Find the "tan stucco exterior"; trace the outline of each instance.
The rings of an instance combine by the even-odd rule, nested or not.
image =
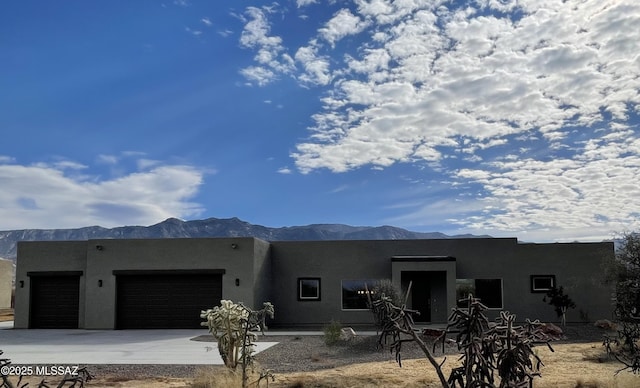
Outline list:
[[[9,308],[11,307],[12,283],[13,279],[13,263],[9,261],[0,258],[0,309]]]

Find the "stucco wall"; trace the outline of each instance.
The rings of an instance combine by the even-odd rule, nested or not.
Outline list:
[[[552,306],[542,301],[544,294],[532,293],[530,287],[530,275],[541,275],[550,274],[556,276],[556,285],[564,287],[566,293],[576,304],[576,308],[568,311],[567,316],[567,322],[583,322],[587,320],[591,322],[600,319],[612,319],[612,306],[611,297],[613,289],[613,285],[605,283],[603,267],[605,258],[611,258],[614,254],[613,243],[609,242],[596,243],[523,244],[519,244],[514,263],[510,263],[509,268],[513,268],[512,280],[505,287],[505,304],[517,306],[520,317],[538,318],[544,321],[559,321]],[[531,312],[530,316],[525,314]]]
[[[0,309],[6,308],[10,308],[11,306],[12,280],[13,282],[13,264],[11,261],[0,259]]]
[[[29,328],[30,279],[27,272],[62,271],[81,271],[86,274],[87,241],[57,241],[55,242],[18,242],[18,257],[16,269],[15,313],[14,328]],[[80,285],[79,327],[84,327],[85,276],[80,276]]]
[[[553,308],[542,301],[543,294],[531,293],[529,276],[539,274],[555,274],[559,286],[563,285],[579,307],[568,313],[568,322],[579,322],[587,316],[590,321],[610,316],[611,307],[609,301],[611,289],[600,278],[603,257],[613,255],[613,245],[609,243],[582,244],[578,243],[558,244],[519,244],[515,238],[489,239],[403,240],[371,241],[272,242],[273,279],[277,279],[277,286],[273,290],[273,297],[278,313],[273,324],[285,326],[301,324],[320,326],[334,319],[350,325],[371,325],[373,321],[370,312],[341,310],[341,280],[352,279],[392,279],[392,256],[453,256],[456,260],[455,277],[459,279],[502,279],[503,308],[516,314],[519,320],[540,318],[545,321],[557,321]],[[301,277],[321,277],[321,301],[297,301],[297,279]],[[447,299],[452,301],[451,282],[453,278],[449,277]],[[493,319],[500,309],[492,309],[486,314]],[[407,270],[430,270],[427,266],[404,269]],[[433,318],[440,320],[446,315],[439,311]]]
[[[521,321],[527,318],[557,321],[553,308],[542,301],[544,295],[531,292],[531,275],[555,275],[557,284],[563,286],[578,306],[567,315],[570,323],[611,317],[610,288],[601,278],[603,258],[613,256],[613,245],[609,243],[579,244],[519,244],[515,238],[479,239],[338,241],[311,241],[267,242],[251,238],[204,238],[188,239],[95,240],[60,242],[26,242],[18,244],[18,255],[15,328],[27,328],[29,323],[29,271],[83,271],[80,280],[80,311],[79,328],[107,329],[115,327],[116,280],[113,270],[224,270],[222,297],[257,308],[266,300],[274,302],[276,314],[273,326],[308,326],[319,327],[334,319],[348,325],[373,325],[373,318],[369,311],[342,310],[342,280],[369,279],[393,279],[397,284],[403,271],[443,271],[446,275],[434,278],[443,284],[431,285],[432,319],[436,322],[444,321],[455,302],[455,279],[502,279],[503,308],[516,314]],[[321,278],[321,300],[298,301],[298,278]],[[392,258],[398,256],[449,256],[456,259],[445,263],[393,262]],[[489,317],[496,317],[499,308],[488,312]]]
[[[253,284],[255,280],[253,267],[254,263],[255,239],[251,238],[215,239],[202,238],[198,239],[160,239],[120,240],[90,240],[87,247],[86,300],[86,312],[85,329],[109,329],[115,327],[116,305],[116,277],[113,270],[224,270],[222,277],[222,298],[244,303],[250,306],[254,304]],[[98,280],[102,280],[103,286],[98,288]],[[211,308],[218,303],[212,300]],[[101,246],[101,250],[96,249],[97,244]],[[238,278],[239,286],[235,285]]]
[[[272,293],[271,293],[273,281],[272,274],[270,245],[268,242],[256,239],[254,246],[254,264],[253,269],[254,283],[254,305],[249,307],[256,309],[261,309],[264,302],[272,302]]]

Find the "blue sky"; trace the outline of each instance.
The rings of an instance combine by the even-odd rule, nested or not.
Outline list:
[[[640,229],[640,28],[640,3],[633,1],[476,0],[463,2],[407,0],[269,1],[31,1],[1,2],[0,8],[0,230],[155,224],[169,217],[191,219],[238,217],[249,222],[273,227],[326,223],[378,226],[388,224],[413,230],[514,236],[525,241],[603,240],[618,232]]]

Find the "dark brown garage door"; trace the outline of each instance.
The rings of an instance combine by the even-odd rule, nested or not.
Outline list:
[[[30,322],[30,328],[47,329],[69,329],[78,328],[79,312],[79,286],[80,276],[77,274],[58,276],[38,274],[34,276],[30,275],[31,291]]]
[[[117,275],[117,308],[116,329],[130,329],[201,328],[200,312],[218,305],[222,295],[222,274],[169,274]]]

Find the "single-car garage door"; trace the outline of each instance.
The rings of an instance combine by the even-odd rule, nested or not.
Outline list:
[[[117,284],[117,306],[116,329],[167,329],[201,328],[200,312],[218,305],[222,296],[222,275],[218,273],[192,274],[156,274],[116,274]]]
[[[30,273],[31,294],[30,317],[30,327],[40,329],[77,329],[79,324],[79,295],[80,273],[75,272],[62,275],[57,275],[53,273]]]

